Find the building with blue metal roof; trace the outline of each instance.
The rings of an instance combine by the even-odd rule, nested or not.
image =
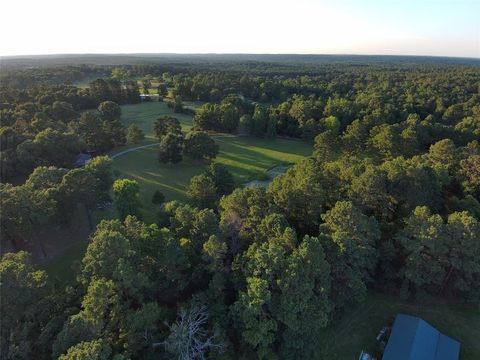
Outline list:
[[[90,154],[86,153],[79,153],[77,156],[74,166],[78,168],[83,167],[90,161],[92,157]]]
[[[460,349],[460,343],[441,333],[425,321],[417,317],[402,314],[398,314],[393,325],[392,331],[385,349],[382,360],[458,360]]]

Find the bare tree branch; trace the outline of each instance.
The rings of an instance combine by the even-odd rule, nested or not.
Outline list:
[[[208,311],[206,306],[192,306],[189,310],[180,309],[179,317],[175,323],[170,326],[170,334],[164,343],[156,343],[152,345],[154,348],[163,344],[167,351],[178,355],[178,360],[205,360],[207,351],[213,349],[220,351],[224,348],[224,344],[214,342],[214,336],[207,337],[207,332],[204,327],[207,323],[208,319]]]

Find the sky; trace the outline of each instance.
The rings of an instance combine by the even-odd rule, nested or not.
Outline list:
[[[361,54],[421,55],[469,57],[480,58],[480,0],[174,0],[170,1],[160,0],[2,0],[0,4],[0,55],[65,54],[78,53],[242,53]]]

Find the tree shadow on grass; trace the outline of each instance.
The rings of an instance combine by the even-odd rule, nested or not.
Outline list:
[[[279,163],[286,162],[290,162],[285,158],[280,157],[275,157],[254,149],[249,149],[242,145],[230,144],[228,149],[224,148],[220,150],[220,157],[231,161],[240,163],[245,165],[248,167],[252,167],[258,170],[262,170],[268,168],[274,164]]]
[[[283,139],[279,138],[275,139],[270,139],[251,137],[239,137],[235,138],[229,138],[228,141],[224,140],[217,140],[223,143],[227,146],[231,145],[235,147],[257,152],[261,154],[262,150],[287,154],[297,156],[306,156],[311,154],[312,146],[308,143],[292,139]],[[253,147],[257,149],[252,149]]]

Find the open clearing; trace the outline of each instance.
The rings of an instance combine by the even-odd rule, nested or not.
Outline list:
[[[166,102],[152,101],[144,102],[137,104],[125,105],[121,106],[122,110],[122,123],[127,127],[132,124],[136,124],[146,135],[146,140],[156,140],[153,133],[153,124],[156,119],[157,118],[164,115],[168,115],[176,117],[180,122],[184,131],[188,131],[191,127],[192,121],[192,116],[183,114],[174,113],[168,106]]]
[[[285,139],[270,139],[216,135],[214,139],[220,145],[220,152],[215,161],[224,164],[232,173],[237,184],[241,184],[264,174],[267,169],[277,164],[294,163],[311,154],[312,146],[304,141]],[[166,196],[166,200],[185,200],[185,191],[191,178],[205,170],[207,164],[190,160],[186,157],[181,163],[173,165],[159,164],[157,156],[158,150],[156,146],[136,150],[114,159],[114,170],[117,177],[125,177],[137,180],[141,188],[141,199],[146,210],[152,210],[151,197],[155,190],[159,190]],[[142,104],[122,106],[122,122],[127,126],[134,123],[144,131],[146,138],[142,145],[146,143],[159,142],[154,138],[152,130],[154,120],[161,115],[169,115],[177,117],[180,121],[185,132],[191,128],[192,117],[184,114],[174,114],[164,102],[146,102]]]
[[[146,208],[150,210],[150,200],[155,190],[159,190],[166,196],[166,200],[185,200],[185,191],[191,178],[205,170],[207,164],[186,159],[180,163],[174,165],[158,163],[158,146],[153,147],[143,148],[129,153],[114,160],[114,170],[117,177],[125,177],[137,180],[141,188],[140,194],[142,202]],[[268,168],[280,163],[295,163],[311,152],[311,147],[307,144],[295,141],[282,139],[269,140],[246,137],[214,137],[220,147],[220,152],[215,161],[225,165],[233,175],[237,185],[257,177],[264,173]]]

